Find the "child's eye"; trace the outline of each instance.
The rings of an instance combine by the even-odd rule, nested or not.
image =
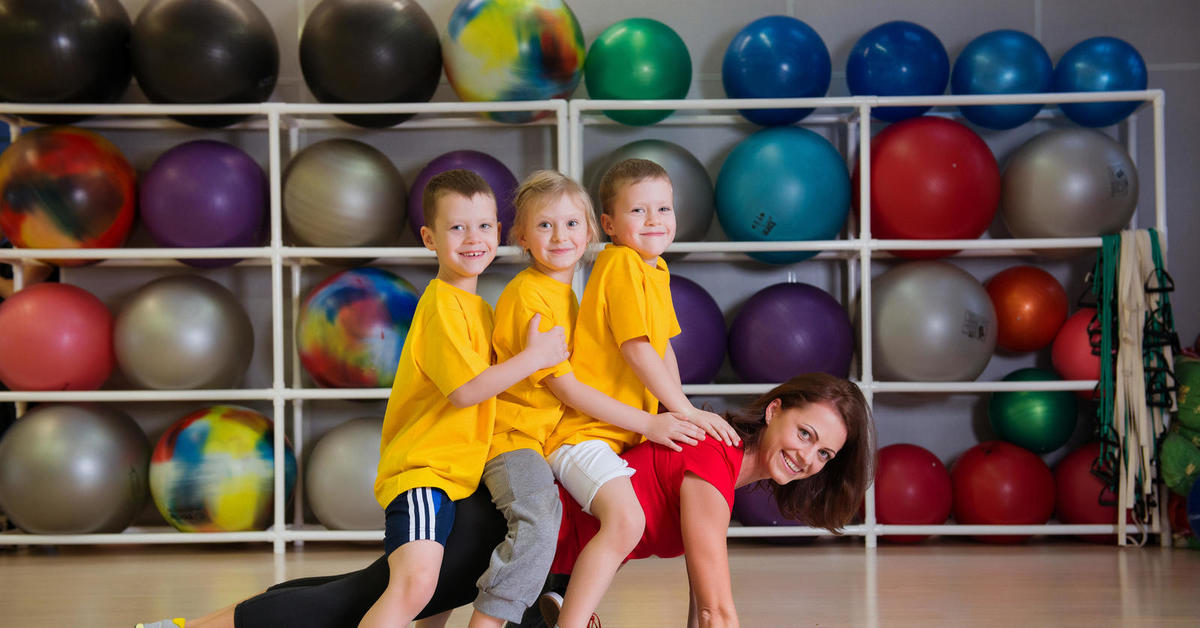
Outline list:
[[[568,221],[567,226],[570,227],[575,227],[579,226],[580,222],[580,221],[576,219],[573,219]]]
[[[479,228],[484,231],[489,231],[495,228],[493,223],[482,223]]]
[[[464,225],[452,225],[450,228],[451,231],[461,231],[465,228]]]
[[[551,228],[551,225],[548,221],[544,221],[537,224],[537,228],[542,229],[547,229]]]
[[[673,208],[668,206],[664,206],[659,208],[659,212],[665,213],[672,212]]]
[[[643,208],[639,207],[635,207],[631,209],[631,213],[644,213],[645,211]]]

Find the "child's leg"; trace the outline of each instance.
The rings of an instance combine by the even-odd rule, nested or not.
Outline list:
[[[604,484],[595,495],[590,509],[600,522],[600,529],[584,548],[576,561],[559,617],[559,624],[562,628],[585,627],[608,588],[617,570],[639,542],[645,527],[645,518],[629,478],[618,477]]]
[[[478,581],[479,591],[469,628],[501,627],[505,620],[519,624],[525,611],[536,600],[541,591],[555,552],[561,515],[561,503],[552,472],[541,452],[528,449],[519,449],[496,456],[485,465],[483,479],[497,508],[505,515],[508,527],[507,538],[492,552],[488,568]]]

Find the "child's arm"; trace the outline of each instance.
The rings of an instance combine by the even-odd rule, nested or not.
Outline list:
[[[449,394],[448,399],[455,407],[462,408],[475,405],[497,395],[538,370],[556,365],[569,357],[564,329],[557,326],[545,332],[538,332],[540,314],[535,314],[529,324],[525,349],[507,360],[491,366]]]
[[[727,445],[733,445],[741,441],[732,426],[719,415],[696,408],[683,393],[676,365],[673,373],[667,359],[660,357],[646,337],[642,336],[625,341],[620,347],[621,354],[649,391],[669,410],[683,415],[690,421],[700,426],[709,434],[724,441]],[[675,357],[668,347],[668,355],[672,363]]]
[[[571,372],[560,376],[547,378],[544,383],[560,401],[585,414],[602,420],[618,427],[642,434],[649,440],[681,452],[680,443],[694,445],[705,436],[701,428],[672,413],[654,415],[616,400],[581,382]]]

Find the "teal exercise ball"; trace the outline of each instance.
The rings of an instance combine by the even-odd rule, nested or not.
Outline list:
[[[1069,391],[1000,391],[992,394],[988,406],[988,415],[992,428],[1000,439],[1040,454],[1051,452],[1065,445],[1075,430],[1077,418],[1075,395]],[[1036,368],[1021,368],[1004,377],[1002,381],[1057,381],[1061,379],[1052,371]]]
[[[664,23],[648,18],[631,18],[613,24],[599,35],[588,50],[584,66],[584,78],[589,97],[595,99],[635,100],[650,99],[681,99],[686,97],[692,79],[692,64],[686,44],[676,32]],[[627,125],[642,126],[652,124],[669,116],[673,110],[609,110],[604,112],[609,118]]]
[[[850,179],[843,157],[829,141],[813,131],[797,127],[775,127],[756,132],[738,144],[725,160],[718,175],[716,186],[717,217],[722,227],[731,241],[802,241],[835,239],[845,223],[850,203]],[[782,264],[798,262],[816,255],[815,251],[754,253],[750,256],[769,263]]]

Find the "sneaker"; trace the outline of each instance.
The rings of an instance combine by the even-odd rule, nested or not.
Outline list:
[[[185,618],[174,618],[172,619],[166,619],[158,621],[145,623],[137,623],[135,628],[185,628]]]
[[[548,628],[557,628],[563,602],[563,597],[559,594],[555,592],[549,592],[542,595],[538,601],[539,609],[545,623]],[[602,628],[600,621],[597,615],[594,612],[589,619],[587,628]]]

